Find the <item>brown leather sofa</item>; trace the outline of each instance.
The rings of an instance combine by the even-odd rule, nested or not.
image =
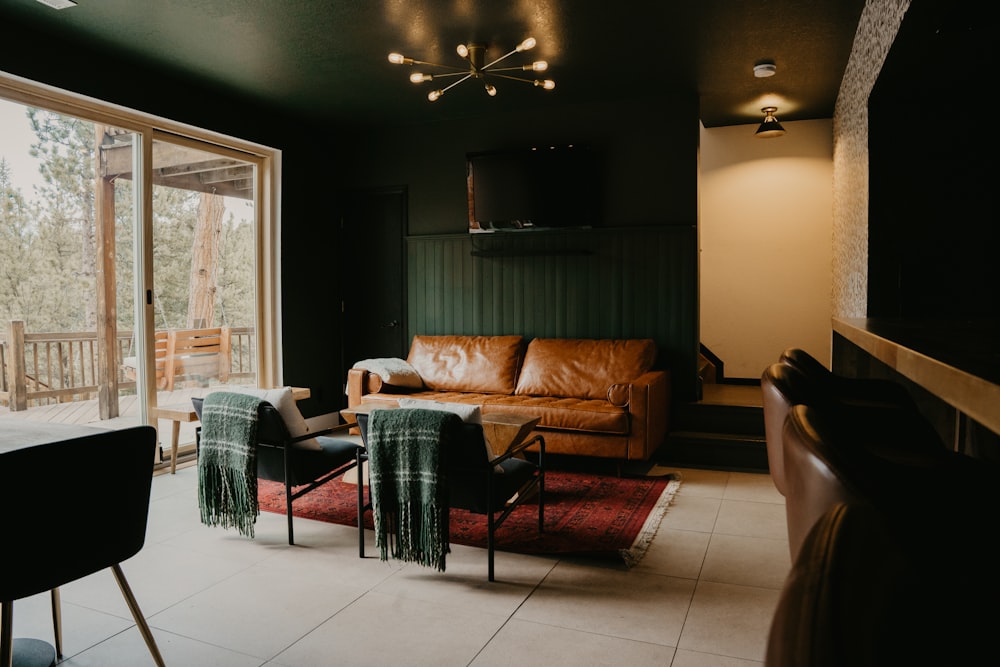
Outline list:
[[[663,442],[667,433],[670,410],[670,373],[656,367],[657,348],[652,339],[526,339],[521,336],[416,335],[413,339],[406,361],[419,375],[418,386],[405,387],[388,383],[381,375],[366,368],[351,368],[347,378],[348,408],[355,408],[362,403],[395,405],[402,396],[449,402],[480,405],[483,415],[503,413],[536,416],[541,420],[533,433],[544,435],[547,453],[581,455],[627,460],[648,460]]]

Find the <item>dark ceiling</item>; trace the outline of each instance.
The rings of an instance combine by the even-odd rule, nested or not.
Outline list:
[[[0,15],[42,33],[95,43],[128,60],[144,62],[323,121],[390,123],[434,121],[532,105],[551,106],[692,90],[700,96],[701,120],[706,127],[754,123],[761,119],[760,107],[773,103],[781,121],[831,118],[864,0],[663,0],[600,2],[593,0],[183,0],[78,0],[78,6],[58,11],[35,0],[4,0]],[[508,59],[514,66],[545,58],[557,87],[550,92],[521,82],[498,81],[498,95],[490,99],[479,85],[466,81],[432,104],[426,97],[430,84],[414,85],[407,80],[413,69],[388,63],[386,54],[395,50],[411,58],[462,66],[454,48],[460,43],[484,43],[489,47],[487,61],[510,50],[528,35],[537,38],[537,48]],[[754,79],[752,65],[763,60],[774,61],[778,73],[771,78]]]

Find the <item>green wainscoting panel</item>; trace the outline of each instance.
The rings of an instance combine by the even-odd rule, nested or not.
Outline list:
[[[528,338],[653,338],[659,345],[662,364],[672,370],[674,401],[691,401],[697,398],[698,311],[697,238],[695,226],[655,227],[516,232],[408,237],[406,243],[408,306],[407,339],[417,334],[439,335],[446,334],[485,335],[520,334]]]

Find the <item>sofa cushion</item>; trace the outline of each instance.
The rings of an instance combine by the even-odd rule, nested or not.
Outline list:
[[[529,343],[515,393],[519,395],[540,396],[559,396],[606,400],[613,385],[630,382],[653,368],[656,358],[656,345],[652,339],[548,339],[536,338]]]
[[[418,335],[413,338],[407,360],[418,372],[427,388],[438,391],[456,391],[512,394],[516,385],[518,368],[522,353],[523,336],[473,336],[451,335],[434,336]]]

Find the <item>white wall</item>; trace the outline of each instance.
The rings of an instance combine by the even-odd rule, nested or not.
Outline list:
[[[787,134],[770,140],[753,137],[757,124],[701,129],[699,202],[701,342],[724,363],[724,377],[757,379],[786,347],[801,347],[830,367],[832,297],[833,150],[832,120],[782,122]]]

